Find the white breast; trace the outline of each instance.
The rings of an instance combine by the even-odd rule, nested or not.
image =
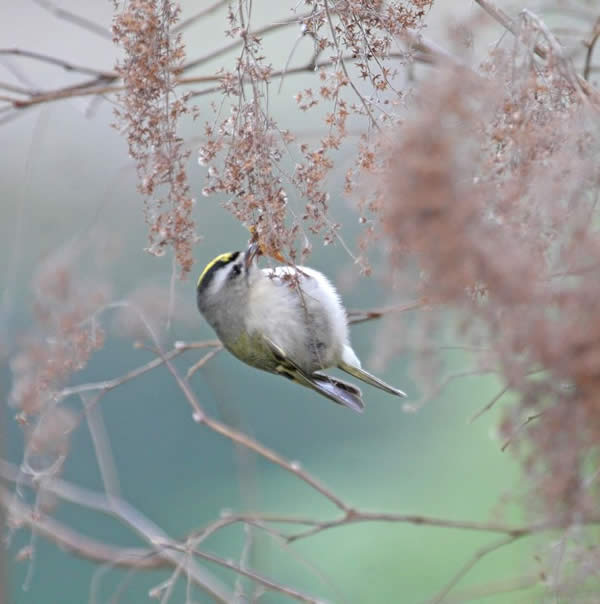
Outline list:
[[[266,335],[285,351],[287,355],[309,372],[337,365],[344,354],[344,350],[348,343],[348,331],[346,315],[340,299],[334,287],[322,273],[306,267],[297,267],[297,270],[287,267],[278,267],[274,269],[263,269],[252,287],[247,316],[247,328],[250,333],[256,332]],[[318,362],[314,356],[318,345]],[[299,287],[294,282],[294,276],[298,279]]]

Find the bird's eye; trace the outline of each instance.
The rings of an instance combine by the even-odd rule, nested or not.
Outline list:
[[[232,276],[236,276],[240,275],[241,271],[241,268],[239,264],[234,264],[236,265],[233,265],[231,273]]]

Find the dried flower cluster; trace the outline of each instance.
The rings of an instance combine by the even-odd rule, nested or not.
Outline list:
[[[65,455],[70,433],[76,422],[68,409],[56,406],[54,397],[72,375],[85,367],[93,352],[103,346],[104,332],[94,318],[94,313],[105,303],[107,294],[106,287],[97,282],[86,281],[75,268],[75,262],[79,257],[81,250],[69,246],[45,260],[38,268],[32,284],[34,314],[31,331],[23,336],[20,345],[20,351],[12,360],[13,383],[10,398],[11,404],[18,410],[17,419],[25,428],[28,442],[26,460],[30,464],[32,456]]]
[[[282,159],[288,151],[295,157],[291,144],[297,136],[276,123],[269,115],[269,87],[274,71],[263,55],[260,38],[252,34],[250,25],[251,3],[239,2],[236,10],[230,6],[228,36],[244,41],[234,71],[221,71],[221,89],[230,102],[229,116],[205,127],[206,142],[200,148],[200,163],[209,167],[205,195],[224,193],[228,196],[226,207],[252,231],[269,255],[281,254],[292,261],[296,261],[299,243],[302,258],[310,252],[310,243],[303,230],[322,235],[326,244],[336,239],[339,226],[329,218],[327,179],[334,165],[333,154],[341,148],[348,136],[347,121],[351,116],[365,119],[374,129],[391,118],[385,106],[392,104],[389,97],[397,97],[392,85],[398,65],[409,55],[397,56],[394,70],[389,65],[392,41],[408,29],[417,30],[432,1],[423,0],[383,3],[379,1],[333,3],[327,0],[306,2],[311,11],[297,16],[304,35],[314,41],[314,57],[306,69],[312,71],[318,67],[320,83],[319,90],[304,89],[295,96],[299,109],[306,111],[323,102],[330,108],[325,117],[326,132],[316,146],[298,142],[299,159],[290,175]],[[286,187],[291,187],[304,201],[303,209],[295,212],[289,207]],[[368,95],[364,94],[353,81],[354,76],[367,80]],[[356,165],[364,164],[367,145],[361,142]],[[346,62],[351,62],[358,76],[351,74]],[[346,90],[350,98],[343,98]]]
[[[479,366],[498,373],[503,382],[503,391],[517,392],[519,403],[508,410],[501,432],[522,454],[530,488],[551,516],[568,525],[597,510],[600,494],[596,468],[600,452],[600,324],[598,320],[600,235],[596,222],[599,185],[600,135],[596,94],[581,83],[554,38],[537,18],[524,11],[514,48],[495,50],[479,74],[460,68],[450,68],[420,85],[416,110],[398,131],[398,141],[377,164],[380,171],[387,167],[387,194],[373,201],[382,213],[382,224],[392,248],[390,261],[399,273],[418,267],[422,276],[415,294],[433,304],[456,310],[462,333],[484,347]],[[543,58],[536,56],[541,44]]]
[[[192,249],[196,240],[195,225],[192,215],[194,201],[190,194],[186,173],[186,162],[189,156],[182,139],[177,135],[177,121],[188,111],[187,96],[177,98],[174,88],[174,79],[183,62],[185,55],[181,36],[172,32],[173,25],[178,21],[180,10],[171,0],[129,0],[123,10],[119,11],[119,1],[115,2],[116,15],[113,25],[113,41],[124,49],[125,57],[115,68],[124,82],[125,92],[118,96],[123,108],[115,111],[119,126],[126,130],[130,156],[136,161],[139,180],[138,189],[146,198],[146,220],[150,227],[148,251],[161,256],[168,246],[172,247],[182,275],[189,273],[193,262]]]

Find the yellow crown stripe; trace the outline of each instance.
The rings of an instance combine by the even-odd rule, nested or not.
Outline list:
[[[207,273],[216,263],[221,262],[225,263],[229,262],[234,254],[231,252],[225,253],[218,256],[208,263],[202,272],[197,282],[197,287],[199,287],[203,279]]]

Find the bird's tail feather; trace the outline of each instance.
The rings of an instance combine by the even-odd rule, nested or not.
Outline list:
[[[359,413],[363,413],[364,405],[360,389],[352,384],[336,378],[320,373],[308,374],[299,370],[286,370],[282,368],[280,373],[291,379],[297,383],[316,391],[330,400],[336,403],[349,408]]]
[[[342,370],[360,380],[368,384],[400,397],[406,397],[407,395],[403,391],[389,385],[382,380],[373,375],[361,368],[342,361],[338,366]]]
[[[349,408],[359,413],[363,413],[364,405],[360,389],[352,384],[336,378],[317,372],[309,374],[302,370],[295,362],[288,358],[281,348],[267,337],[263,337],[279,364],[275,370],[275,372],[317,392],[336,403]]]
[[[364,409],[364,403],[362,399],[362,394],[359,388],[354,385],[334,377],[319,373],[313,373],[310,377],[312,382],[311,386],[329,399],[337,403],[347,407],[357,412],[362,413]]]

